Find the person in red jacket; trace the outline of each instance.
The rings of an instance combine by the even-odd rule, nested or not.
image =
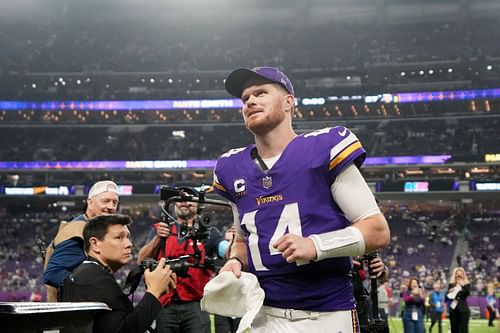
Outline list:
[[[214,270],[189,267],[187,273],[188,277],[177,276],[177,288],[161,296],[160,300],[164,308],[157,317],[156,327],[157,333],[183,332],[188,333],[196,333],[205,332],[210,333],[210,321],[208,313],[201,311],[200,301],[203,296],[204,287],[214,275]],[[156,223],[146,238],[145,245],[140,249],[138,257],[139,263],[149,257],[159,260],[161,258],[176,259],[182,256],[194,254],[193,239],[185,236],[183,232],[187,227],[191,227],[197,215],[198,203],[184,201],[175,203],[176,222],[172,225],[162,222]],[[222,258],[228,243],[217,228],[211,227],[207,240],[202,243],[197,241],[197,246],[201,253],[201,260],[199,264],[203,264],[206,256],[213,257],[217,255]]]

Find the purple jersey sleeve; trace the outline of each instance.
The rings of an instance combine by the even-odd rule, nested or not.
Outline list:
[[[366,152],[355,134],[345,127],[338,126],[329,129],[329,138],[319,138],[329,140],[332,144],[330,150],[329,164],[330,176],[330,184],[332,184],[340,172],[347,166],[353,162],[359,169],[366,158]]]
[[[232,149],[222,155],[217,162],[214,169],[213,180],[213,187],[214,191],[234,203],[235,201],[230,191],[231,188],[225,183],[224,178],[226,171],[227,170],[232,168],[232,164],[239,154],[240,153],[245,150],[250,150],[252,146],[245,148],[238,148]],[[238,184],[235,184],[235,187],[238,187]],[[219,174],[222,176],[219,179]]]
[[[240,224],[245,236],[249,263],[249,271],[256,275],[266,295],[264,303],[271,306],[317,311],[349,310],[354,308],[353,288],[351,282],[351,261],[349,257],[331,258],[317,262],[299,263],[287,263],[273,245],[283,234],[290,233],[306,237],[312,234],[324,233],[344,228],[351,224],[333,200],[330,189],[332,183],[341,170],[351,163],[360,166],[365,156],[365,152],[355,135],[343,126],[324,129],[298,136],[288,145],[272,168],[263,172],[252,159],[251,154],[254,144],[245,148],[232,150],[220,157],[214,170],[214,191],[235,203],[238,209]]]

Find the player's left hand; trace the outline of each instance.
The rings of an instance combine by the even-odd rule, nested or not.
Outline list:
[[[286,234],[278,239],[273,245],[275,249],[282,253],[282,255],[288,263],[292,263],[298,261],[308,262],[308,261],[316,259],[317,256],[316,249],[312,240],[309,238],[291,234]]]

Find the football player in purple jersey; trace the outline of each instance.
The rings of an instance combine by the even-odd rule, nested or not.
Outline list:
[[[225,83],[226,90],[243,101],[242,115],[246,126],[255,137],[255,144],[243,148],[233,149],[219,157],[214,172],[214,190],[232,202],[238,234],[231,249],[231,257],[220,271],[231,271],[239,278],[243,269],[256,275],[265,293],[264,305],[252,325],[252,332],[359,332],[359,328],[351,279],[352,257],[371,252],[388,245],[390,235],[388,225],[363,177],[358,169],[363,163],[366,153],[354,133],[342,126],[327,128],[300,135],[296,134],[292,127],[292,115],[295,105],[294,88],[286,75],[276,68],[258,67],[253,69],[239,68],[230,73]]]

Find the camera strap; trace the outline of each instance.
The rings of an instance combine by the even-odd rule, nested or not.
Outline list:
[[[144,272],[143,268],[140,266],[135,266],[129,273],[126,278],[125,284],[123,288],[122,289],[123,292],[128,296],[134,293],[138,286],[140,282]]]

